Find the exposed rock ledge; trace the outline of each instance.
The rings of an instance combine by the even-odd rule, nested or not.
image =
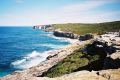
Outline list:
[[[65,37],[73,39],[79,39],[80,36],[76,34],[69,32],[64,32],[59,30],[55,30],[53,33],[53,35],[54,35],[58,37]]]
[[[69,74],[63,75],[65,76],[58,77],[51,79],[50,78],[48,79],[46,78],[45,80],[120,80],[120,69],[115,69],[113,70],[111,69],[109,70],[95,71],[90,72],[85,70],[86,71],[80,71]],[[39,78],[38,80],[40,80]]]
[[[73,39],[77,39],[81,41],[88,40],[93,38],[93,35],[91,34],[80,35],[70,32],[65,32],[58,29],[58,30],[53,31],[53,35],[57,36],[58,37],[64,37]]]
[[[120,69],[109,69],[109,70],[95,71],[90,71],[92,72],[88,71],[84,70],[86,71],[80,71],[69,74],[64,75],[60,77],[53,78],[43,77],[28,76],[23,77],[25,76],[24,75],[20,76],[22,75],[13,76],[12,78],[5,78],[0,80],[120,80]]]

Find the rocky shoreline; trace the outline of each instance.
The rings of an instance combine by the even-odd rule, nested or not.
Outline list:
[[[55,35],[59,37],[64,37],[80,40],[82,41],[77,41],[69,45],[64,47],[61,49],[57,51],[55,51],[51,53],[48,54],[50,54],[47,58],[47,60],[34,67],[32,67],[28,69],[21,72],[15,72],[11,74],[0,79],[1,80],[120,80],[120,69],[107,69],[109,68],[107,67],[112,65],[112,67],[117,65],[118,64],[119,64],[120,55],[119,51],[120,53],[120,46],[119,44],[120,40],[115,36],[111,38],[111,36],[107,36],[107,38],[109,38],[110,41],[109,41],[105,38],[106,36],[102,35],[104,36],[98,38],[98,35],[97,38],[93,39],[91,38],[94,38],[90,35],[86,37],[87,36],[83,36],[81,37],[75,34],[75,35],[72,33],[57,32],[59,31],[55,32],[54,31],[54,36]],[[43,74],[42,73],[46,71],[50,68],[55,65],[59,62],[65,58],[69,55],[71,54],[81,46],[83,46],[89,43],[91,43],[91,41],[92,41],[95,40],[100,41],[98,40],[105,42],[103,41],[107,40],[108,44],[113,46],[114,43],[114,46],[117,50],[117,52],[115,52],[109,55],[107,55],[106,61],[107,61],[105,65],[107,64],[108,65],[103,68],[108,70],[93,71],[89,72],[91,71],[85,71],[87,70],[75,72],[74,73],[66,74],[62,76],[54,78],[43,77],[39,77]],[[116,68],[117,68],[120,66],[118,65]],[[99,45],[97,46],[102,46],[100,45]],[[83,39],[80,39],[81,38]],[[114,39],[116,40],[113,40]],[[83,41],[84,40],[86,41]],[[107,63],[108,62],[110,63]]]
[[[0,79],[1,80],[33,80],[29,78],[34,77],[36,77],[40,75],[44,72],[48,70],[50,68],[55,65],[69,55],[73,53],[73,51],[77,50],[79,47],[80,46],[84,45],[89,43],[91,41],[83,41],[81,42],[76,42],[73,44],[69,44],[71,45],[66,46],[61,49],[57,51],[55,51],[51,53],[49,53],[51,57],[45,61],[34,67],[32,67],[28,69],[21,72],[15,72],[11,74]]]

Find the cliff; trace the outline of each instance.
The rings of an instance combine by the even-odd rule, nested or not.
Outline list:
[[[64,37],[74,39],[78,39],[79,37],[79,35],[69,32],[64,32],[59,30],[55,30],[53,33],[53,35],[57,36],[58,37]]]
[[[57,37],[64,37],[73,39],[77,39],[81,41],[88,40],[93,38],[93,35],[91,34],[80,35],[70,32],[64,32],[59,30],[55,30],[54,32],[53,30],[53,35]]]

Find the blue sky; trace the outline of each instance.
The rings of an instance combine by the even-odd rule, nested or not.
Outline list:
[[[64,23],[93,23],[113,21],[120,20],[120,0],[0,0],[0,25],[29,25],[46,24]]]

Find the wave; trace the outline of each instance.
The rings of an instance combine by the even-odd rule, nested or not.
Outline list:
[[[11,63],[11,66],[16,69],[27,69],[31,67],[35,66],[46,60],[46,59],[49,55],[49,53],[56,53],[57,51],[58,50],[64,46],[66,45],[62,44],[64,45],[60,44],[62,45],[57,45],[49,43],[45,43],[47,44],[32,44],[35,46],[46,46],[54,49],[55,50],[51,50],[43,52],[32,51],[32,52],[22,58],[23,59],[17,60]],[[53,34],[44,34],[46,35],[41,34],[44,36],[52,37],[52,38],[60,40],[60,42],[70,42],[65,38],[59,37],[55,37]]]
[[[61,40],[59,41],[62,42],[70,42],[68,43],[72,44],[76,42],[80,42],[79,41],[78,39],[72,39],[64,37],[57,37],[53,35],[51,37],[55,39]]]
[[[25,56],[23,59],[12,62],[11,65],[13,68],[20,69],[26,69],[37,65],[41,62],[46,60],[46,57],[48,57],[48,52],[50,51],[47,51],[42,53],[36,52],[38,51],[33,51],[33,52]]]
[[[63,37],[57,37],[53,35],[53,32],[49,33],[51,34],[44,34],[44,36],[50,37],[55,39],[62,40],[66,41],[67,40]],[[43,34],[42,33],[42,35],[43,35]]]
[[[78,42],[78,39],[72,39],[64,37],[57,37],[53,35],[53,32],[52,32],[48,34],[43,35],[49,37],[56,39],[61,41],[59,42],[68,42],[72,44],[73,43]]]

